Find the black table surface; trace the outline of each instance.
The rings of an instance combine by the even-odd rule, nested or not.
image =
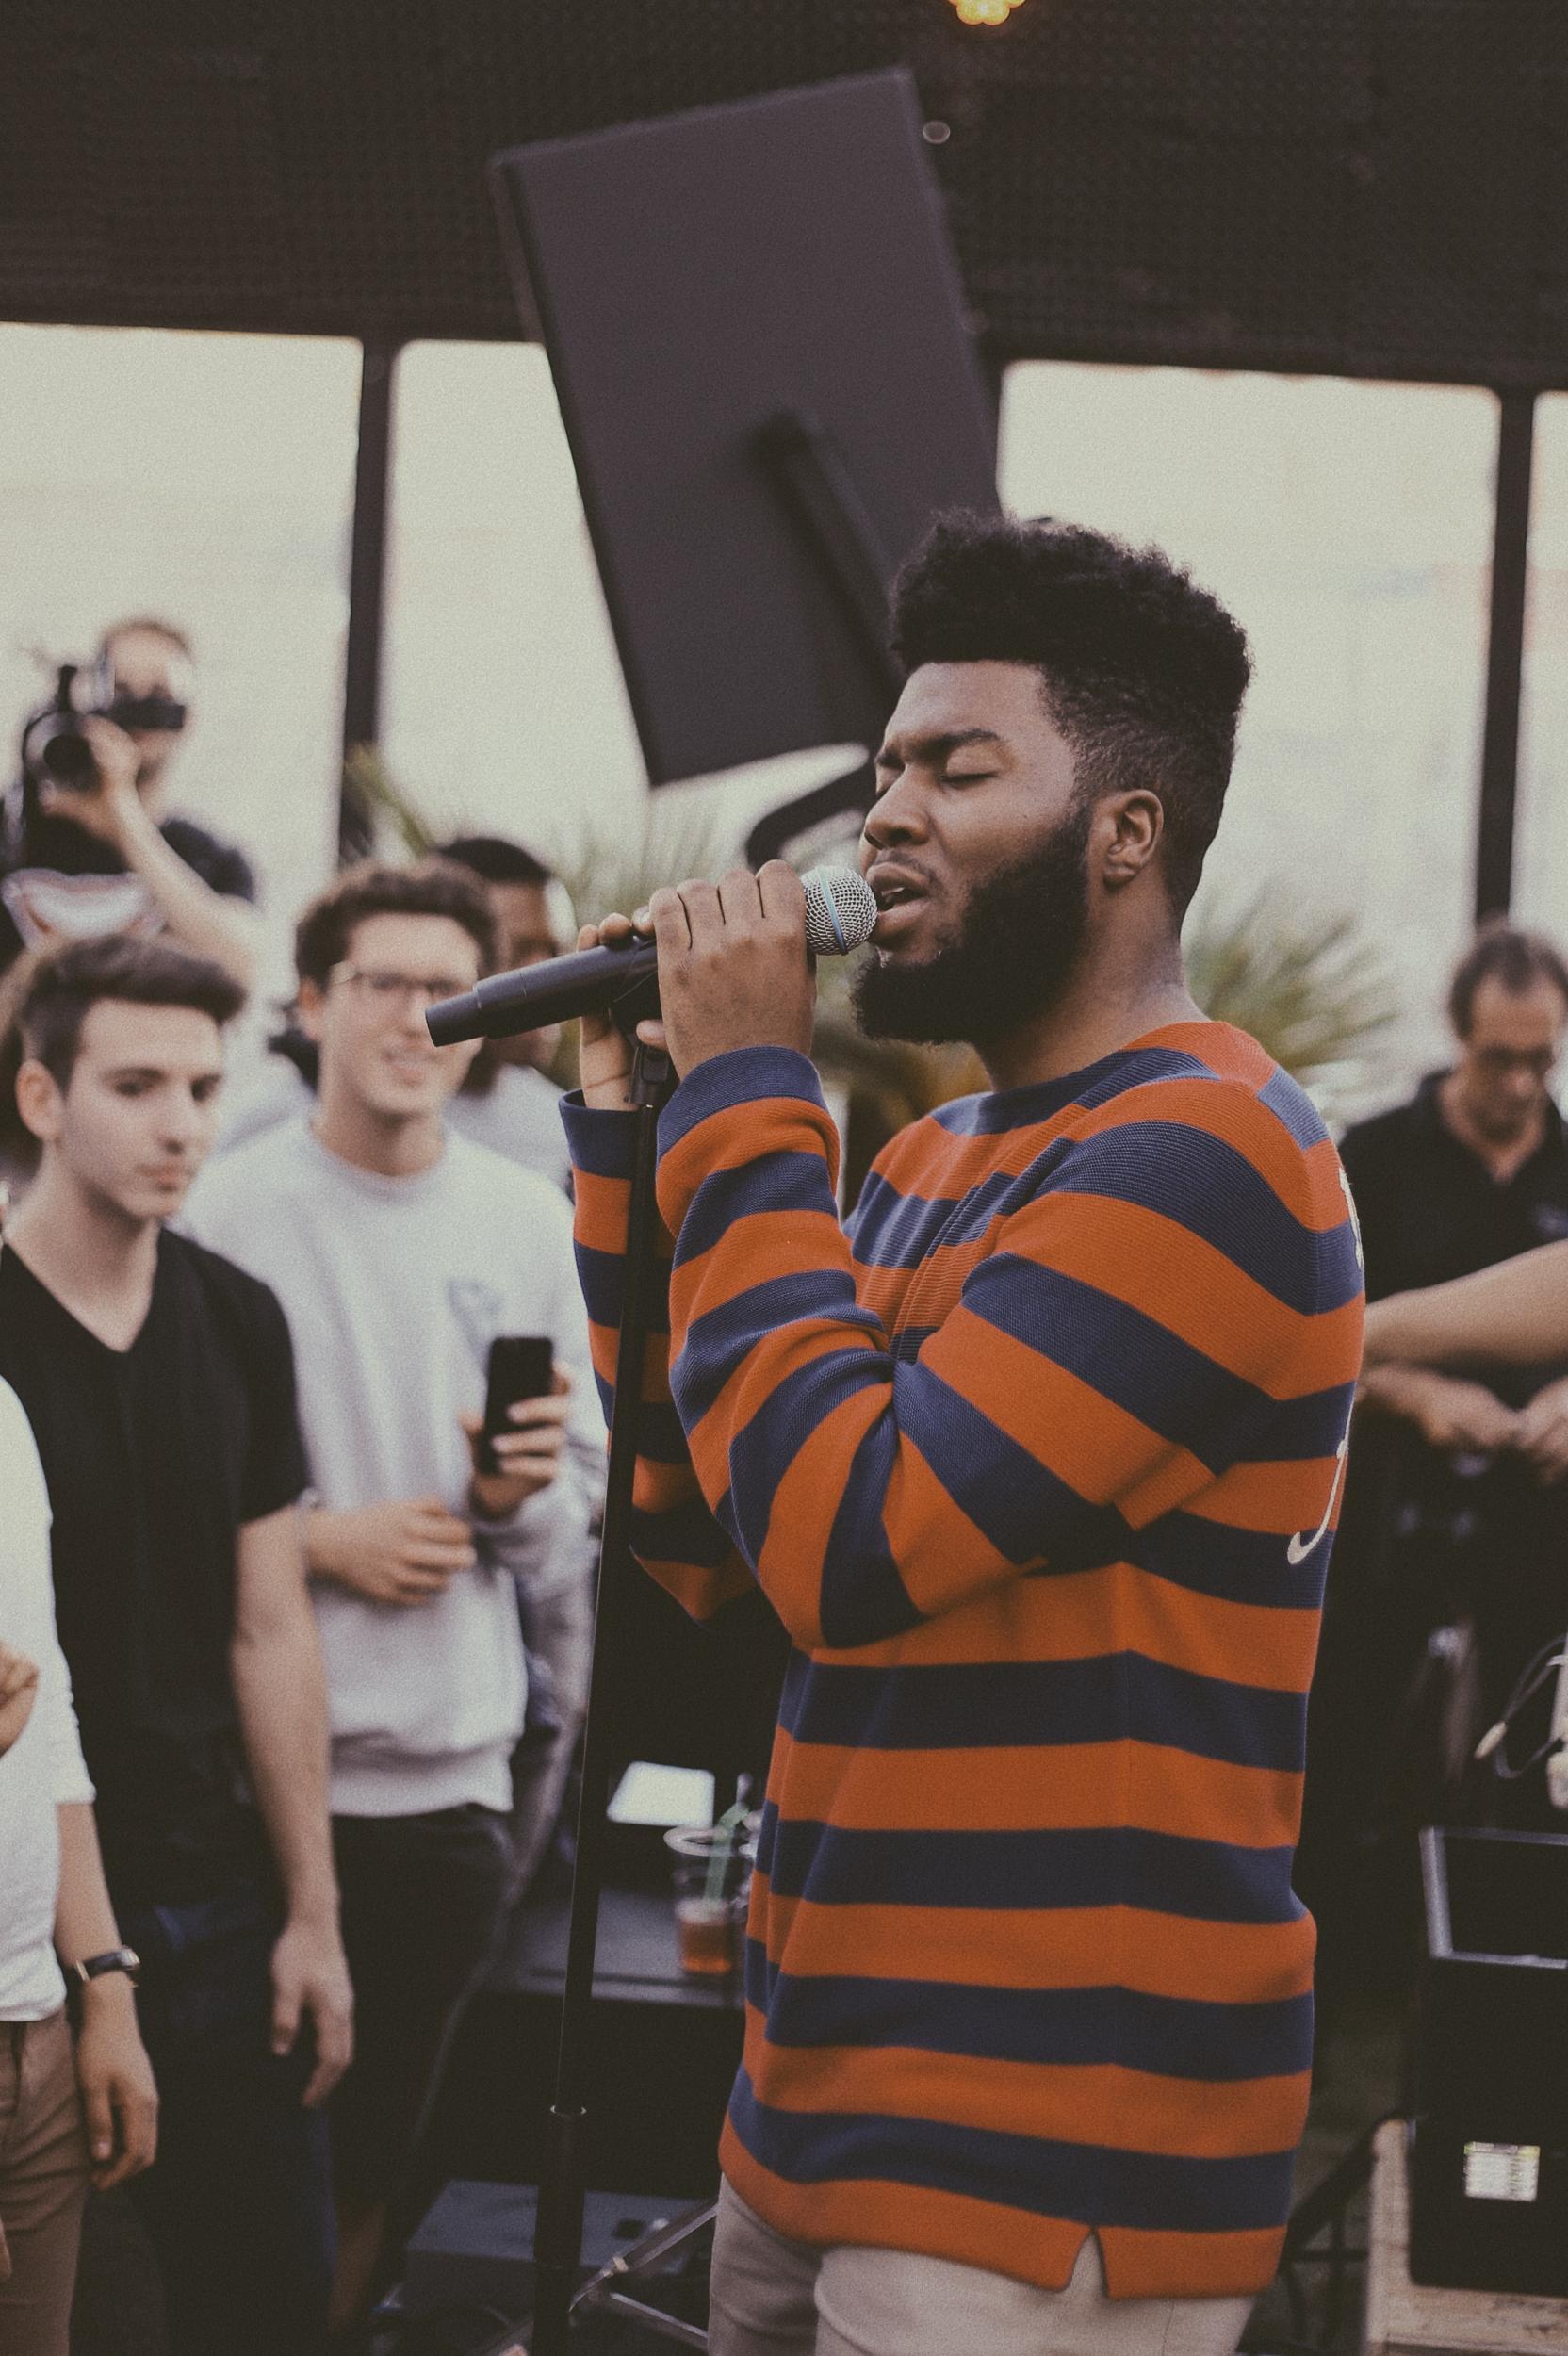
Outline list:
[[[671,1898],[667,1892],[611,1887],[602,1892],[596,1955],[595,1994],[597,2001],[676,2005],[726,2012],[743,2009],[739,1980],[713,1981],[683,1973],[679,1966]],[[564,1893],[520,1908],[486,1986],[488,1992],[559,1996],[564,1984],[570,1906]]]

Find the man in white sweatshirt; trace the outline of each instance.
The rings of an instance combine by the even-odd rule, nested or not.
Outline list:
[[[133,1993],[136,1958],[122,1945],[103,1874],[67,1667],[57,1638],[50,1572],[48,1496],[33,1436],[15,1391],[0,1380],[0,1494],[7,1502],[0,1527],[0,2344],[9,2356],[66,2356],[81,2217],[90,2180],[105,2189],[146,2168],[156,2145],[156,2102],[152,2070],[139,2035]],[[62,1959],[80,1990],[80,2023],[74,2048],[66,2019]]]
[[[570,1210],[556,1187],[447,1130],[442,1112],[475,1050],[432,1048],[423,1018],[430,1002],[467,989],[495,962],[493,918],[482,886],[455,867],[435,860],[411,869],[370,865],[348,872],[304,911],[296,932],[301,1020],[320,1049],[317,1106],[210,1166],[187,1206],[192,1233],[275,1287],[292,1328],[314,1498],[306,1543],[331,1696],[333,1807],[346,1947],[356,1995],[356,2062],[335,2095],[332,2119],[339,2217],[338,2321],[362,2315],[384,2272],[386,2227],[456,2015],[493,1942],[508,1878],[509,1760],[523,1725],[526,1682],[517,1598],[580,1577],[602,1481],[603,1429],[572,1257]],[[501,1334],[547,1336],[554,1347],[556,1395],[516,1403],[487,1474],[478,1448],[489,1344]]]

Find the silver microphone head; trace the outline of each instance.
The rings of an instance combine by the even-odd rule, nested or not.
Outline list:
[[[878,910],[874,893],[860,875],[850,868],[824,866],[809,870],[802,879],[807,898],[807,945],[813,954],[820,956],[846,955],[869,940],[876,923]]]

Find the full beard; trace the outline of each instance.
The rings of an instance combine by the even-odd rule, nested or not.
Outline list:
[[[852,990],[856,1016],[866,1036],[925,1043],[985,1042],[1044,1012],[1059,998],[1082,951],[1088,908],[1086,853],[1092,806],[1086,800],[1075,805],[1053,836],[1029,858],[997,873],[972,891],[956,938],[919,963],[872,957],[858,971]]]

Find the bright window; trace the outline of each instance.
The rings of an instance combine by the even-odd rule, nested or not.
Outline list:
[[[268,922],[267,986],[277,988],[286,971],[289,923],[298,905],[329,874],[335,851],[349,522],[351,508],[361,353],[352,341],[162,332],[0,326],[0,694],[10,728],[53,683],[28,650],[64,661],[88,655],[105,625],[132,612],[165,614],[193,638],[198,668],[195,717],[172,779],[172,804],[245,849],[260,872]]]
[[[1002,482],[1009,505],[1159,543],[1230,605],[1250,634],[1256,665],[1224,825],[1210,861],[1204,891],[1240,898],[1271,885],[1296,905],[1351,909],[1396,963],[1412,1017],[1393,1046],[1385,1095],[1445,1051],[1441,1006],[1447,968],[1467,939],[1471,919],[1496,426],[1493,396],[1470,390],[1030,362],[1008,371],[1004,415]]]

